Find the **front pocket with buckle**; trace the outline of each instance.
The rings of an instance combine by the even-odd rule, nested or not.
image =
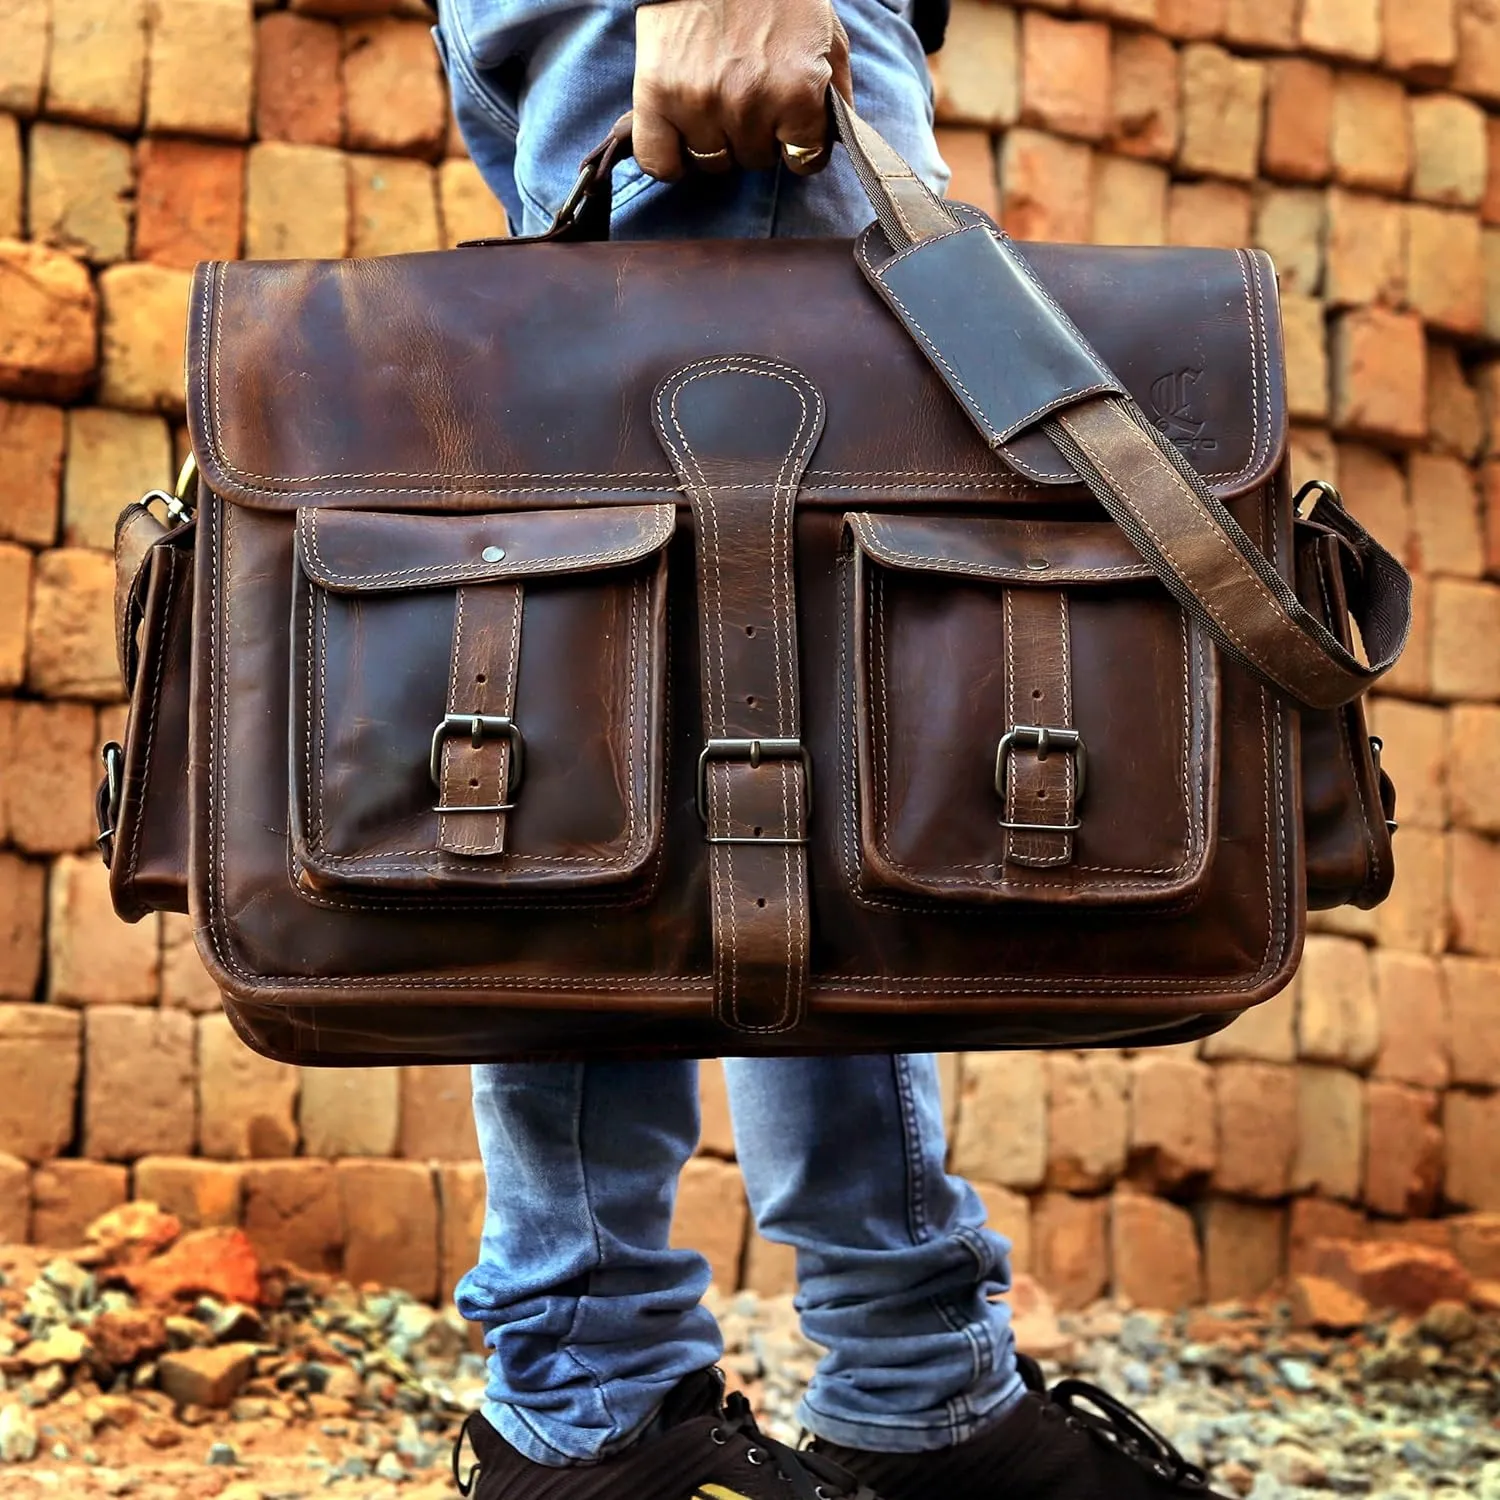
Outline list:
[[[650,874],[661,848],[666,548],[675,528],[675,506],[663,504],[463,515],[416,515],[308,508],[299,513],[296,542],[291,740],[293,862],[299,887],[324,898],[375,891],[473,899],[574,893],[621,899]]]
[[[1191,900],[1208,878],[1214,845],[1218,780],[1218,677],[1214,650],[1198,623],[1180,608],[1113,524],[990,517],[916,517],[859,513],[845,518],[854,578],[853,631],[859,883],[865,894],[984,904],[1006,902],[1166,905]]]

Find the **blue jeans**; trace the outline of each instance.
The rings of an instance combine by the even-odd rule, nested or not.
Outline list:
[[[737,1151],[759,1232],[796,1250],[799,1312],[807,1335],[826,1350],[800,1409],[805,1427],[830,1441],[884,1451],[924,1451],[963,1442],[1021,1394],[1006,1306],[988,1299],[1009,1286],[1008,1241],[990,1229],[974,1189],[948,1174],[936,1062],[931,1056],[732,1060],[725,1063]],[[668,1246],[677,1177],[699,1138],[697,1068],[689,1062],[477,1066],[473,1101],[489,1196],[479,1263],[458,1286],[459,1311],[484,1326],[490,1358],[485,1416],[527,1457],[552,1466],[597,1460],[633,1440],[680,1378],[715,1363],[724,1348],[714,1318],[700,1302],[710,1274],[701,1254]],[[634,25],[631,0],[443,0],[438,38],[468,150],[522,234],[544,228],[573,183],[578,163],[630,104]],[[656,184],[630,163],[615,176],[611,231],[620,238],[852,235],[874,216],[842,152],[811,180],[779,170]],[[837,0],[851,40],[857,107],[938,191],[948,178],[934,142],[926,68],[902,0]]]

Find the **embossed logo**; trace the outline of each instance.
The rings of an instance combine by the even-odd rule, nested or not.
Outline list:
[[[1151,399],[1155,412],[1155,426],[1185,452],[1215,451],[1219,445],[1216,439],[1205,436],[1206,423],[1195,416],[1193,410],[1193,389],[1205,375],[1203,370],[1189,367],[1161,376],[1152,384]]]

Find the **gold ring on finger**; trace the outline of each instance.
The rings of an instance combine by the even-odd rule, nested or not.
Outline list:
[[[726,146],[710,152],[701,152],[689,146],[685,148],[689,157],[697,163],[707,165],[720,163],[729,160],[731,153]]]
[[[805,165],[817,159],[823,155],[826,149],[824,145],[812,147],[783,143],[782,149],[788,160],[796,164]]]

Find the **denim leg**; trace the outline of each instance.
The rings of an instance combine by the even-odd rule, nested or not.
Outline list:
[[[554,1465],[598,1460],[639,1433],[681,1377],[714,1364],[723,1348],[716,1322],[699,1301],[711,1280],[707,1262],[695,1252],[668,1248],[678,1174],[698,1142],[699,1118],[696,1063],[674,1062],[479,1065],[473,1071],[475,1114],[488,1194],[479,1264],[461,1280],[455,1297],[462,1316],[483,1325],[490,1354],[485,1416],[510,1443],[533,1461]]]
[[[799,1285],[797,1305],[806,1335],[827,1350],[801,1406],[801,1420],[814,1434],[839,1444],[889,1452],[922,1452],[963,1442],[1021,1394],[1007,1306],[988,1297],[1009,1288],[1009,1242],[985,1226],[985,1212],[972,1187],[944,1170],[944,1126],[935,1057],[921,1056],[726,1060],[725,1067],[738,1155],[758,1227],[766,1238],[795,1247]]]

